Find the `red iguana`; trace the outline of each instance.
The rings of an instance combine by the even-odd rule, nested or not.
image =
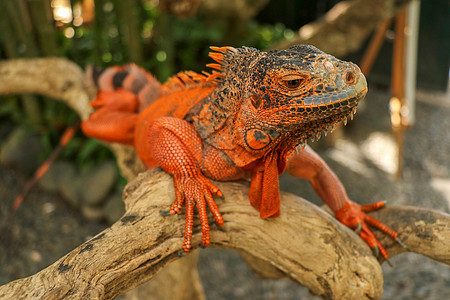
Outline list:
[[[387,252],[368,227],[376,227],[398,241],[396,232],[364,213],[383,207],[384,203],[380,202],[369,205],[359,205],[350,201],[342,184],[322,159],[310,148],[304,146],[307,140],[319,137],[355,113],[357,104],[364,98],[367,92],[366,78],[355,64],[339,60],[310,45],[298,45],[285,50],[262,52],[253,48],[211,47],[210,57],[218,63],[206,65],[217,70],[211,73],[180,72],[162,85],[151,75],[134,65],[91,70],[91,76],[99,87],[99,93],[91,105],[97,109],[82,125],[83,131],[89,136],[110,142],[116,142],[135,146],[140,158],[148,168],[160,167],[173,176],[176,198],[170,209],[171,214],[178,213],[186,205],[186,217],[183,250],[189,252],[193,227],[194,206],[198,211],[202,232],[202,245],[207,246],[210,242],[207,206],[220,226],[224,222],[212,195],[222,196],[221,191],[209,180],[228,181],[251,177],[249,196],[251,205],[259,211],[261,218],[274,218],[280,215],[279,175],[286,170],[294,176],[309,180],[315,191],[331,209],[342,223],[358,231],[360,236],[376,253],[380,252],[387,259]]]

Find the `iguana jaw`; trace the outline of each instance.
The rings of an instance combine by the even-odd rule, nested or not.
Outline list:
[[[335,110],[335,113],[322,118],[318,118],[310,121],[303,122],[300,124],[291,124],[288,126],[277,126],[265,129],[252,129],[246,132],[245,138],[246,146],[253,151],[258,150],[267,153],[277,149],[281,143],[284,147],[282,148],[295,148],[301,144],[302,149],[306,145],[307,141],[313,142],[320,139],[322,135],[326,135],[330,132],[334,131],[338,123],[343,122],[346,126],[348,118],[353,120],[353,116],[356,112],[357,105],[363,100],[367,92],[367,87],[363,91],[354,96],[340,102],[339,110]],[[278,132],[276,128],[284,128]],[[325,105],[315,107],[328,107]],[[259,138],[259,142],[253,141]],[[259,149],[255,148],[260,145]]]
[[[320,139],[322,135],[326,135],[330,132],[334,131],[338,123],[343,122],[346,126],[348,119],[353,120],[353,117],[356,112],[357,106],[365,97],[367,93],[367,86],[363,91],[359,93],[355,96],[341,102],[341,107],[342,111],[335,114],[327,117],[314,120],[303,125],[301,129],[293,132],[285,138],[292,139],[295,146],[300,145],[304,147],[308,140],[312,142]]]
[[[284,139],[289,139],[294,146],[300,145],[304,146],[308,140],[313,141],[318,140],[321,136],[333,131],[336,127],[338,123],[343,122],[346,126],[348,118],[353,119],[353,116],[356,112],[357,105],[364,99],[368,91],[366,79],[357,66],[352,64],[352,73],[357,81],[336,93],[331,93],[327,96],[330,98],[339,98],[339,101],[332,101],[328,103],[324,103],[325,101],[315,106],[313,102],[319,102],[319,100],[314,99],[308,100],[313,104],[309,106],[302,105],[302,110],[317,109],[321,112],[319,115],[311,116],[309,121],[297,124],[297,129],[288,133]],[[338,97],[340,93],[342,97]],[[302,104],[305,104],[304,99]]]

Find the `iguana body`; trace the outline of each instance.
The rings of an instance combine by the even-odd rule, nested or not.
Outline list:
[[[221,195],[220,191],[209,179],[227,181],[251,177],[249,196],[251,204],[259,211],[262,218],[280,216],[280,198],[278,176],[286,169],[292,175],[309,180],[317,193],[334,212],[340,221],[351,228],[361,228],[360,235],[372,248],[379,249],[385,258],[389,256],[370,230],[368,225],[376,226],[396,239],[397,233],[364,213],[382,207],[382,202],[367,206],[357,205],[349,200],[344,188],[335,175],[313,150],[307,147],[303,150],[306,140],[316,138],[353,114],[359,101],[363,99],[367,91],[365,78],[355,64],[341,61],[311,46],[301,45],[281,51],[261,52],[253,48],[211,47],[216,51],[209,55],[219,63],[207,65],[220,72],[199,74],[192,72],[181,72],[161,85],[155,78],[133,65],[109,68],[104,71],[93,71],[93,77],[101,90],[92,105],[99,109],[81,126],[87,135],[107,141],[125,143],[136,147],[138,155],[148,168],[159,166],[173,176],[176,198],[170,209],[171,214],[179,212],[182,206],[186,205],[186,224],[183,248],[187,252],[191,247],[194,207],[198,210],[203,235],[202,242],[206,247],[210,241],[206,205],[211,210],[218,224],[223,225],[223,219],[213,199],[213,195]]]

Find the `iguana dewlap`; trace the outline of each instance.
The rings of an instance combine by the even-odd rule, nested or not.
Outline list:
[[[369,229],[369,225],[379,228],[397,240],[397,233],[378,221],[368,216],[365,212],[383,207],[382,201],[371,205],[361,206],[350,201],[342,184],[325,163],[310,147],[303,148],[308,139],[316,139],[353,115],[357,105],[367,94],[367,86],[365,78],[356,65],[339,60],[309,45],[298,45],[285,50],[262,52],[252,48],[210,47],[215,51],[209,55],[218,63],[207,65],[217,70],[211,73],[180,72],[162,85],[152,76],[134,65],[92,71],[92,76],[100,91],[91,105],[98,109],[81,125],[86,135],[106,141],[124,143],[136,147],[138,155],[148,168],[159,166],[173,176],[176,198],[170,209],[171,214],[179,212],[182,206],[186,205],[186,222],[183,247],[186,252],[191,248],[194,208],[198,210],[202,231],[202,243],[206,246],[210,243],[207,207],[211,210],[217,223],[222,226],[223,220],[212,195],[223,195],[210,180],[227,181],[243,178],[252,178],[249,193],[250,203],[259,211],[262,218],[280,216],[280,197],[278,176],[286,170],[294,176],[309,180],[316,192],[333,211],[342,223],[359,231],[361,238],[387,258],[387,252]]]

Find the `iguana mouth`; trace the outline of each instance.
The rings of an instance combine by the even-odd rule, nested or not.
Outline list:
[[[327,109],[336,111],[336,113],[317,119],[302,125],[299,129],[291,132],[286,137],[286,139],[291,140],[294,147],[301,146],[303,149],[308,141],[313,142],[319,140],[322,136],[332,132],[336,129],[337,125],[341,122],[345,125],[347,125],[348,119],[353,120],[353,117],[357,110],[357,106],[366,96],[368,90],[366,86],[364,89],[355,96],[342,101],[319,106],[316,107],[323,107]]]
[[[350,85],[345,89],[336,91],[336,92],[329,93],[327,97],[322,99],[321,103],[317,106],[319,111],[316,115],[316,119],[304,125],[303,129],[307,135],[300,138],[300,144],[305,143],[307,139],[314,141],[320,139],[322,134],[327,135],[327,133],[334,130],[339,122],[343,122],[345,126],[349,118],[352,120],[357,108],[357,106],[365,97],[368,91],[367,82],[364,76],[360,73],[357,81],[354,85]],[[319,101],[312,99],[312,103]]]

